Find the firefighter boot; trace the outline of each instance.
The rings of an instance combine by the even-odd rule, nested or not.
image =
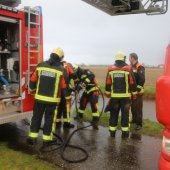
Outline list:
[[[37,143],[37,138],[33,138],[29,137],[27,138],[27,142],[29,145],[33,145]]]
[[[74,119],[79,121],[82,122],[83,120],[83,114],[82,113],[78,113],[76,117],[74,117]]]
[[[53,145],[57,144],[57,140],[53,141],[55,140],[50,141],[46,140],[48,141],[43,141],[43,147],[42,145],[43,149],[45,147],[49,147]]]
[[[129,136],[129,132],[127,131],[122,131],[122,137],[123,139],[127,139]]]
[[[117,131],[110,131],[110,137],[115,138],[116,132]]]
[[[75,125],[68,122],[64,122],[63,127],[64,128],[74,128],[75,126]]]
[[[98,130],[99,128],[98,129],[98,124],[99,118],[97,117],[93,117],[91,124],[92,124],[93,128],[93,129]]]

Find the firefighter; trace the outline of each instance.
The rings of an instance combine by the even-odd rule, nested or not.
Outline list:
[[[145,70],[144,66],[141,65],[138,61],[138,57],[136,53],[131,53],[129,56],[129,60],[131,64],[131,67],[135,76],[135,78],[137,86],[137,96],[136,100],[134,100],[133,99],[131,108],[132,116],[132,120],[131,122],[136,124],[136,126],[135,130],[140,130],[142,127],[143,110],[143,95],[144,91],[145,75]]]
[[[62,115],[63,117],[63,123],[64,121],[63,127],[66,128],[74,128],[74,124],[71,124],[70,114],[71,102],[71,97],[69,101],[70,102],[66,102],[66,100],[63,96],[62,98],[57,111],[56,126],[58,128],[60,128],[62,124]],[[69,91],[69,95],[71,95],[72,89],[70,86],[70,82],[72,78],[75,82],[77,78],[75,71],[74,73],[74,71],[73,67],[71,63],[67,63],[66,61],[62,61],[62,65],[63,65],[65,69],[65,73],[66,83],[68,87]]]
[[[45,145],[51,143],[52,140],[53,142],[53,136],[52,132],[55,130],[55,126],[54,122],[56,111],[56,107],[59,103],[61,99],[61,92],[65,98],[69,99],[68,91],[64,77],[64,69],[60,62],[61,59],[64,55],[64,51],[60,48],[55,48],[52,52],[50,56],[50,59],[41,63],[37,65],[36,69],[32,75],[30,81],[30,91],[31,93],[35,93],[35,99],[33,111],[33,115],[30,128],[29,137],[26,141],[30,144],[32,144],[36,143],[38,137],[38,133],[40,128],[41,122],[43,115],[45,116],[43,131],[43,135],[42,137],[44,146]]]
[[[109,127],[110,135],[111,137],[115,137],[115,135],[117,128],[119,112],[121,109],[121,122],[122,138],[128,138],[129,136],[129,113],[131,102],[131,93],[134,98],[135,98],[136,90],[135,78],[134,77],[132,72],[131,74],[130,66],[126,64],[126,57],[124,53],[122,52],[117,52],[115,56],[115,61],[114,65],[110,66],[108,69],[108,71],[106,80],[105,93],[107,97],[110,97],[109,105],[111,106],[109,108],[110,112]]]
[[[99,130],[98,129],[99,112],[98,105],[98,98],[99,94],[98,83],[95,77],[94,73],[87,69],[82,69],[79,67],[77,67],[77,75],[79,80],[79,84],[78,88],[84,88],[84,91],[81,97],[80,101],[80,105],[78,110],[78,114],[76,118],[83,120],[83,115],[88,102],[90,102],[92,113],[92,122],[93,129]]]

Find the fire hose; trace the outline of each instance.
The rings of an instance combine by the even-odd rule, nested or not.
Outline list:
[[[58,146],[53,148],[54,149],[49,148],[49,146],[42,147],[40,150],[40,152],[45,153],[55,151],[60,149],[60,155],[62,159],[70,163],[77,163],[82,162],[86,160],[87,160],[88,156],[89,156],[87,151],[84,149],[78,146],[70,144],[69,143],[74,134],[79,131],[89,127],[93,125],[92,124],[88,124],[90,125],[83,126],[74,130],[67,138],[65,141],[60,136],[55,133],[53,133],[53,134],[56,139],[50,143],[50,146]],[[64,154],[67,147],[73,148],[77,150],[79,150],[85,155],[81,158],[76,160],[72,160],[66,157],[65,154]],[[101,94],[102,98],[103,105],[99,115],[99,117],[98,121],[99,121],[101,117],[104,110],[105,105],[104,96],[102,91],[98,86],[99,92]],[[75,97],[74,101],[76,109],[76,112],[78,112],[77,103],[77,93],[75,93]],[[26,121],[25,122],[26,125],[30,125],[31,124]],[[43,130],[43,128],[40,128],[40,130]]]

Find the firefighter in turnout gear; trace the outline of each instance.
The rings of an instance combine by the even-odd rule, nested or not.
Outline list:
[[[84,88],[84,91],[81,97],[80,102],[80,106],[79,106],[77,118],[82,120],[84,112],[88,102],[90,102],[92,113],[92,122],[93,129],[99,130],[98,129],[99,112],[98,105],[98,98],[99,94],[98,83],[95,77],[95,76],[90,70],[86,69],[81,69],[79,66],[77,69],[77,75],[79,80],[79,84],[78,88]]]
[[[131,122],[136,124],[136,126],[135,130],[140,130],[142,127],[143,111],[143,95],[144,91],[145,75],[145,70],[144,66],[141,65],[138,61],[138,57],[136,53],[131,53],[129,56],[129,60],[131,64],[131,67],[135,76],[135,78],[137,86],[137,95],[136,100],[132,101],[131,111],[132,113],[132,120]]]
[[[71,121],[70,115],[71,101],[71,97],[69,101],[70,102],[66,102],[66,101],[65,97],[61,97],[61,101],[58,108],[57,112],[56,125],[57,128],[60,128],[62,124],[62,116],[63,118],[63,123],[64,121],[63,127],[66,128],[74,128],[74,125],[70,123]],[[75,82],[77,78],[76,72],[75,74],[72,64],[65,62],[67,61],[62,61],[62,65],[63,65],[65,69],[65,73],[66,83],[68,87],[69,91],[69,95],[71,95],[72,90],[70,86],[70,81],[72,78]]]
[[[30,144],[35,144],[38,137],[38,133],[40,128],[43,115],[44,115],[45,121],[44,119],[43,135],[42,137],[44,145],[48,144],[49,143],[53,140],[53,135],[52,133],[55,129],[55,127],[56,107],[59,103],[61,99],[61,93],[67,100],[69,96],[66,84],[64,77],[64,69],[60,62],[64,55],[63,49],[57,48],[52,51],[52,52],[50,56],[50,59],[41,63],[37,65],[36,69],[33,73],[30,79],[30,83],[29,88],[30,88],[30,92],[35,94],[35,99],[33,111],[33,115],[30,128],[29,137],[26,141]]]
[[[111,137],[115,137],[115,135],[117,128],[119,113],[120,109],[121,111],[121,122],[122,138],[128,138],[129,136],[129,113],[131,102],[131,95],[134,99],[136,95],[136,88],[135,79],[130,69],[130,66],[126,64],[125,59],[126,61],[126,55],[122,52],[117,52],[115,56],[115,64],[109,67],[106,80],[105,93],[107,97],[110,97],[109,106],[110,115],[109,124],[109,129]]]

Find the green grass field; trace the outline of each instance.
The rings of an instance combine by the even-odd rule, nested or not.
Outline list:
[[[38,159],[36,155],[30,155],[25,153],[19,152],[21,151],[16,151],[12,149],[9,149],[7,143],[3,142],[0,142],[0,151],[1,155],[0,160],[1,170],[41,170],[59,170],[59,169],[51,164],[50,164],[39,159]]]
[[[162,132],[164,128],[162,125],[157,122],[151,121],[147,119],[144,119],[143,122],[143,128],[139,131],[137,132],[144,135],[147,135],[157,137],[162,137]],[[109,120],[110,114],[108,113],[103,113],[100,119],[99,124],[103,126],[108,127],[109,125]],[[91,113],[87,110],[84,115],[84,119],[87,121],[91,121],[92,117],[91,118]],[[134,123],[133,125],[132,123],[130,127],[130,128],[132,132],[135,127]],[[119,119],[119,124],[118,129],[120,129],[120,121]],[[120,117],[119,118],[120,120]]]

